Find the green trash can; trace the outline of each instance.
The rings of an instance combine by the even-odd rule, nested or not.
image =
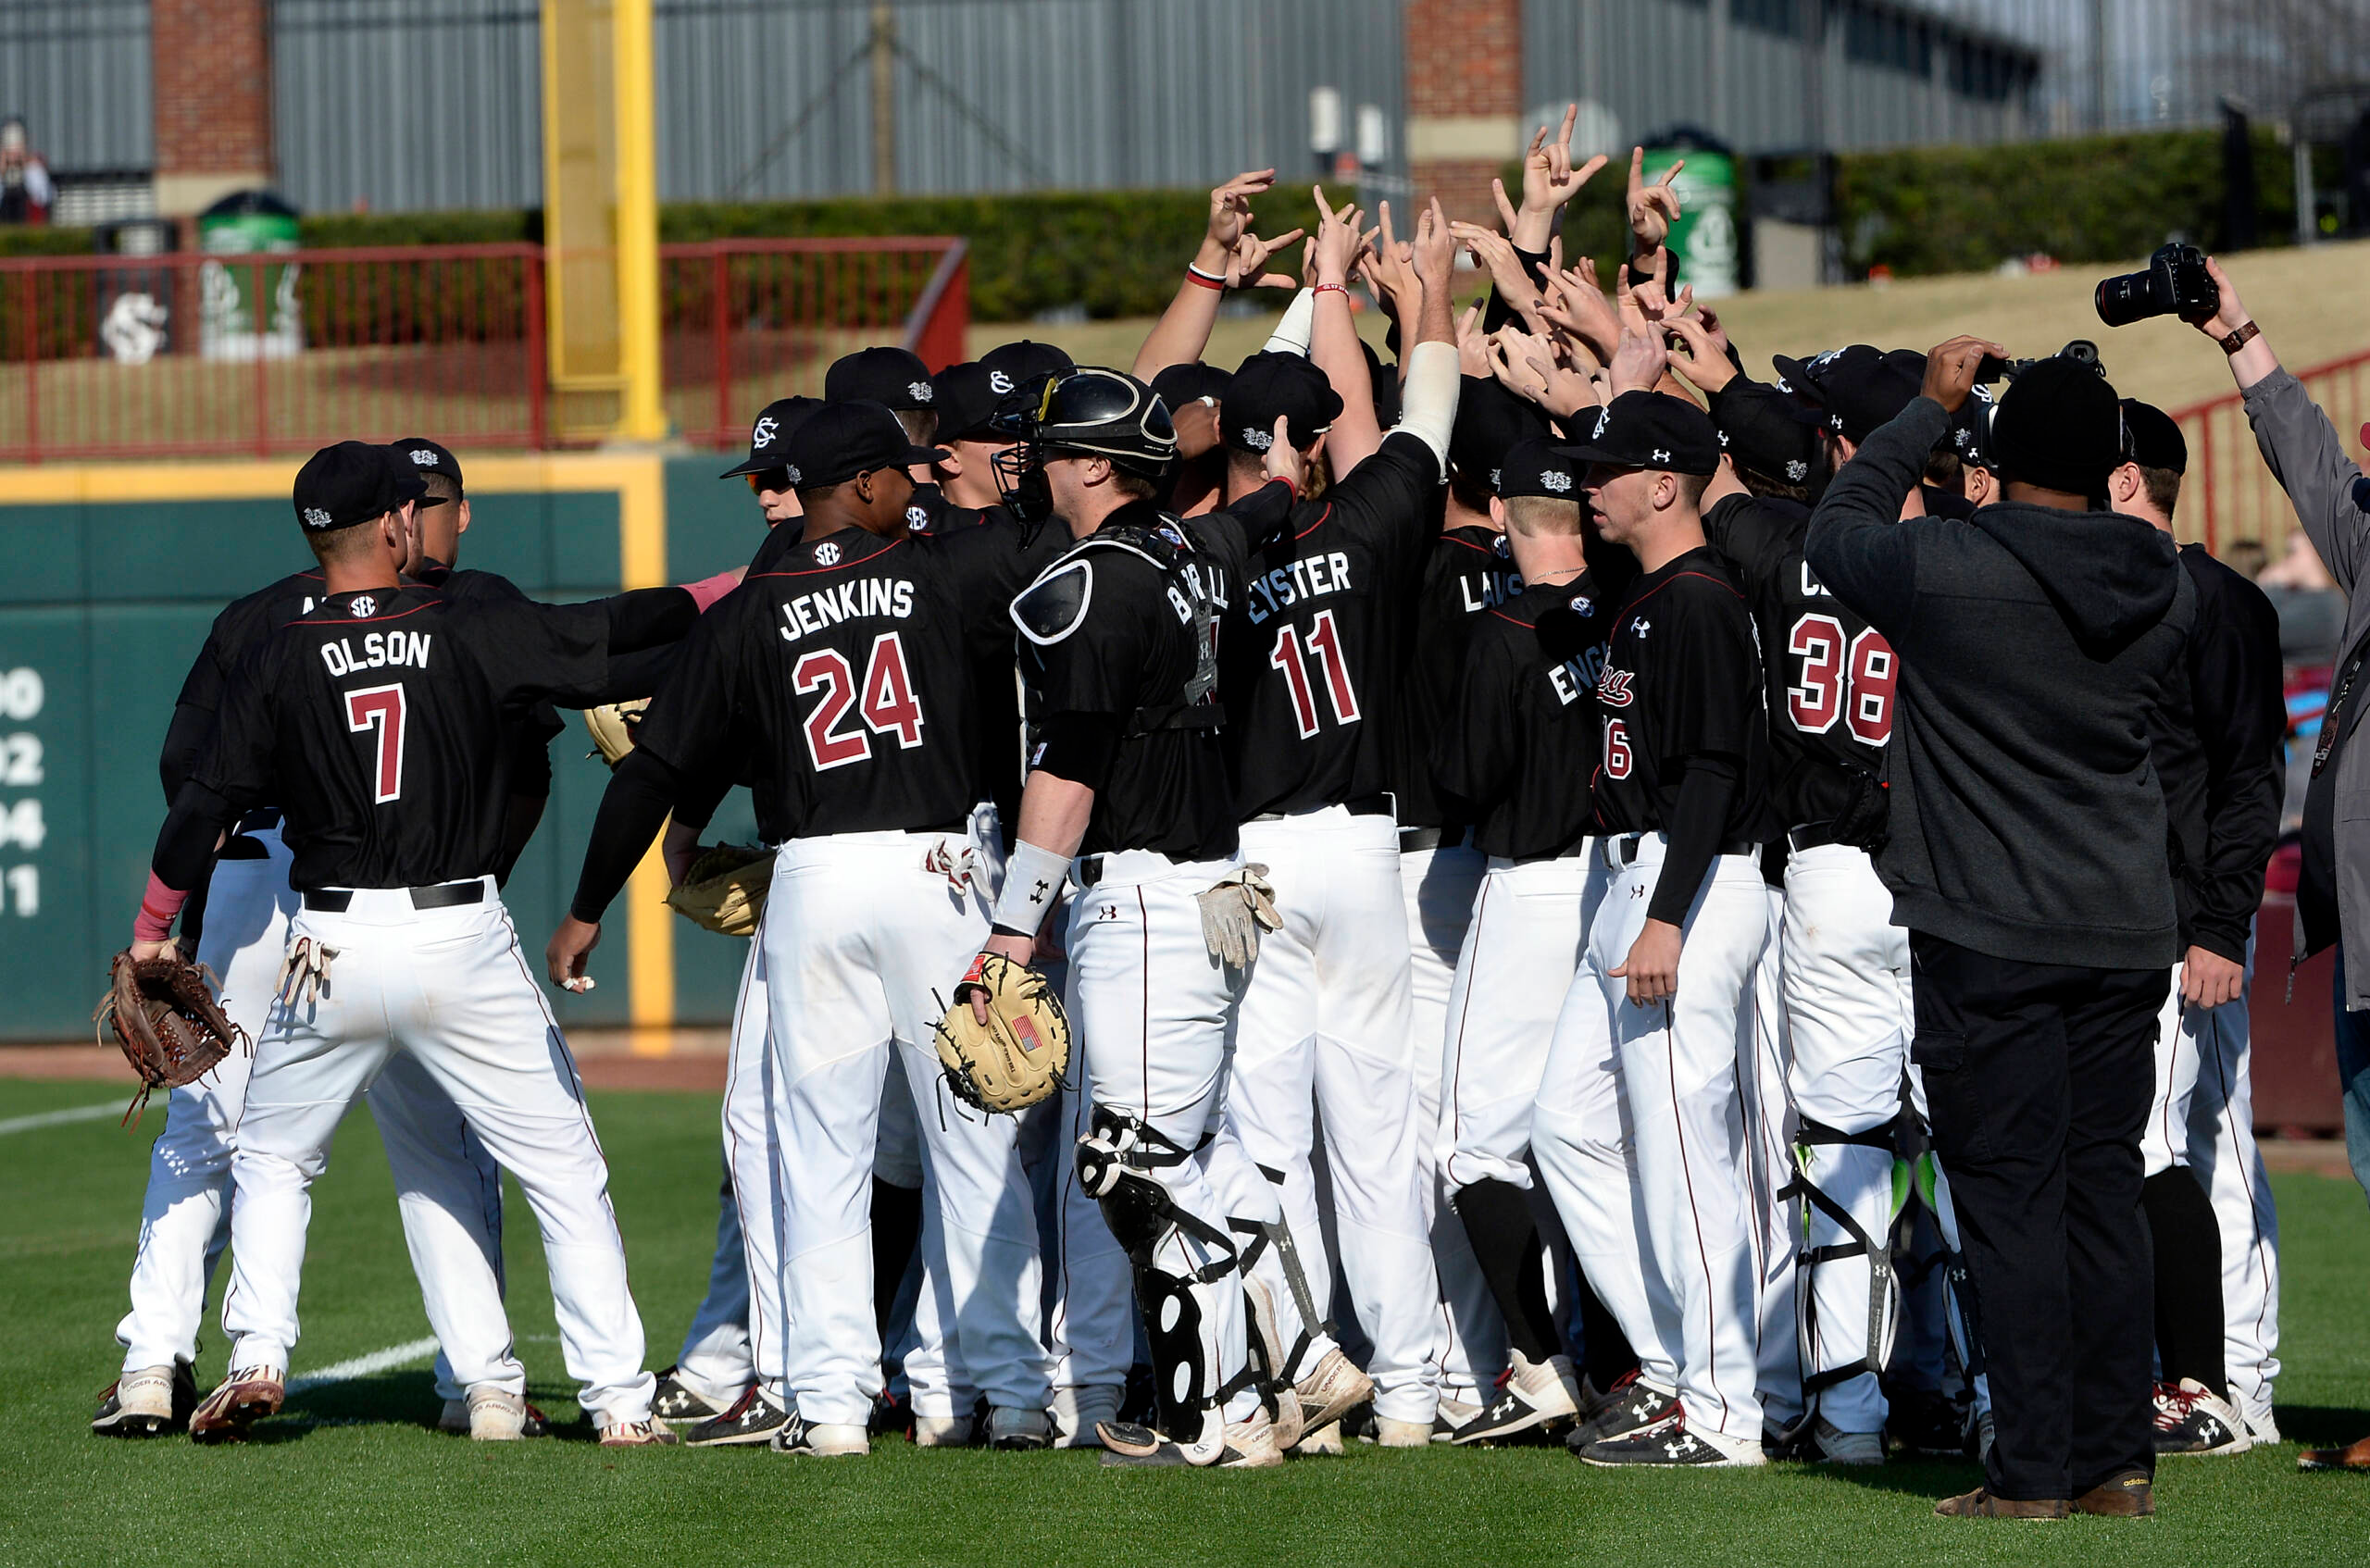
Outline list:
[[[1740,231],[1737,171],[1734,158],[1725,148],[1684,143],[1648,147],[1643,161],[1644,176],[1651,183],[1682,157],[1686,162],[1674,183],[1682,209],[1667,242],[1679,258],[1681,283],[1691,283],[1698,298],[1711,299],[1734,294],[1740,289]]]
[[[303,314],[296,292],[299,265],[229,265],[210,259],[201,265],[200,354],[205,359],[233,360],[288,357],[303,352]],[[226,195],[197,217],[198,249],[212,255],[295,252],[299,247],[298,211],[273,193],[250,190]]]

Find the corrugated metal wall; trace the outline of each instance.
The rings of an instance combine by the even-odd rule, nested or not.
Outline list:
[[[0,0],[0,114],[21,113],[27,120],[30,140],[54,169],[144,168],[154,162],[151,61],[147,0]]]

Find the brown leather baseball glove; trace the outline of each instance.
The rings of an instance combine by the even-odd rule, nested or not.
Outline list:
[[[250,1046],[245,1032],[229,1019],[216,998],[216,980],[208,969],[178,958],[135,960],[128,949],[113,959],[110,989],[94,1010],[94,1020],[111,1025],[122,1052],[143,1087],[126,1112],[126,1121],[143,1107],[155,1088],[177,1088],[192,1083],[223,1061],[232,1049]]]
[[[1058,996],[1042,972],[993,953],[982,952],[955,989],[954,1003],[934,1027],[937,1050],[950,1089],[968,1105],[992,1112],[1017,1112],[1047,1099],[1064,1076],[1071,1049],[1069,1024]],[[989,1017],[984,1026],[976,1019],[970,998],[974,990],[987,996]]]
[[[648,706],[649,700],[644,698],[601,705],[583,710],[581,716],[598,753],[612,770],[634,749],[636,730]]]
[[[681,884],[670,890],[666,902],[682,915],[707,929],[730,936],[748,937],[755,933],[764,910],[773,871],[774,852],[757,846],[721,844],[705,848],[688,870]]]

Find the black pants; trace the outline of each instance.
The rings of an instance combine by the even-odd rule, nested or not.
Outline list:
[[[2072,1499],[2128,1466],[2152,1472],[2152,1252],[2142,1208],[2141,1132],[2152,1096],[2156,1015],[2168,993],[2169,969],[2112,970],[1998,960],[1915,931],[1912,933],[1915,1033],[1911,1058],[1923,1073],[1936,1153],[1948,1178],[1976,1298],[1996,1427],[1987,1482],[1995,1496],[2022,1500]]]

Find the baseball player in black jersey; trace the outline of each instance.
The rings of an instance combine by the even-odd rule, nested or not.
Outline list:
[[[1452,1440],[1473,1443],[1568,1424],[1578,1412],[1580,1385],[1548,1305],[1539,1234],[1528,1201],[1533,1127],[1556,1019],[1579,963],[1590,916],[1607,877],[1590,853],[1589,800],[1575,784],[1593,772],[1599,749],[1594,685],[1620,582],[1599,582],[1589,570],[1578,470],[1561,447],[1536,438],[1518,444],[1503,457],[1491,515],[1502,527],[1521,591],[1476,616],[1455,699],[1433,742],[1432,769],[1445,812],[1474,824],[1473,846],[1488,860],[1457,964],[1447,1010],[1439,1170],[1502,1317],[1512,1350],[1509,1373],[1490,1402],[1455,1430]]]
[[[1079,1179],[1132,1263],[1172,1442],[1151,1429],[1103,1420],[1096,1428],[1113,1462],[1275,1464],[1301,1423],[1298,1400],[1285,1387],[1272,1422],[1249,1350],[1240,1244],[1216,1188],[1270,1193],[1263,1212],[1234,1210],[1254,1246],[1282,1215],[1264,1179],[1228,1169],[1249,1162],[1225,1116],[1230,1025],[1263,925],[1274,924],[1265,888],[1243,865],[1216,727],[1220,619],[1242,593],[1244,554],[1284,527],[1299,463],[1280,419],[1265,467],[1281,479],[1237,506],[1185,525],[1151,504],[1176,444],[1166,409],[1141,382],[1115,371],[1086,367],[1054,378],[1012,428],[1021,443],[1000,460],[1014,507],[1060,520],[1076,544],[1013,602],[1038,741],[1017,823],[1017,837],[986,951],[1026,962],[1043,923],[1074,879],[1068,930],[1070,1013],[1086,1057],[1091,1135],[1078,1147]],[[1279,1338],[1297,1325],[1289,1302],[1275,1302]]]
[[[1017,527],[986,525],[932,536],[907,528],[911,465],[931,462],[883,405],[860,400],[826,406],[794,432],[784,457],[805,517],[797,543],[716,606],[688,640],[605,794],[571,912],[546,951],[554,980],[580,983],[599,920],[685,783],[745,745],[753,755],[759,833],[780,846],[760,935],[784,1279],[785,1381],[739,1414],[783,1452],[834,1455],[868,1452],[866,1424],[882,1386],[867,1213],[885,1070],[893,1047],[917,1100],[942,1222],[944,1279],[966,1365],[992,1403],[991,1437],[1000,1447],[1042,1447],[1046,1439],[1046,1359],[1036,1331],[1039,1268],[1033,1213],[1010,1121],[937,1103],[930,989],[975,950],[986,927],[986,895],[968,838],[974,802],[971,678],[982,643],[1010,636],[999,612],[1030,563]]]
[[[489,597],[465,603],[398,578],[410,545],[402,511],[425,488],[383,449],[350,442],[318,453],[297,478],[295,510],[324,570],[320,603],[266,639],[225,686],[214,741],[167,816],[135,933],[135,955],[162,952],[173,916],[206,869],[218,837],[258,802],[281,803],[298,899],[279,993],[260,1037],[233,1160],[233,1274],[223,1321],[233,1340],[230,1375],[191,1419],[193,1436],[218,1439],[278,1409],[297,1330],[295,1308],[309,1199],[338,1119],[391,1055],[409,1052],[458,1105],[471,1130],[521,1183],[542,1226],[568,1363],[605,1445],[628,1446],[669,1440],[650,1423],[641,1324],[626,1285],[623,1247],[605,1195],[606,1171],[565,1044],[522,959],[491,874],[500,858],[512,760],[501,731],[504,709],[540,696],[588,701],[607,682],[608,606],[546,607]]]
[[[1449,294],[1454,251],[1445,222],[1427,212],[1416,245],[1427,301],[1409,359],[1403,423],[1381,433],[1344,286],[1361,244],[1355,210],[1343,209],[1318,226],[1310,357],[1264,352],[1236,372],[1221,406],[1229,500],[1239,501],[1266,483],[1261,451],[1279,418],[1304,453],[1325,443],[1336,476],[1322,499],[1297,505],[1284,536],[1251,555],[1242,594],[1219,646],[1223,738],[1246,862],[1267,866],[1282,924],[1264,940],[1242,999],[1227,1111],[1253,1163],[1279,1186],[1287,1226],[1251,1264],[1271,1300],[1292,1295],[1304,1329],[1278,1371],[1295,1388],[1312,1435],[1371,1397],[1381,1443],[1418,1447],[1429,1442],[1437,1398],[1430,1355],[1437,1291],[1424,1219],[1415,1058],[1408,1014],[1408,952],[1390,769],[1403,604],[1431,528],[1431,503],[1441,482],[1459,383]],[[1320,1115],[1341,1263],[1358,1320],[1373,1346],[1368,1380],[1325,1335],[1333,1279],[1311,1162]],[[1258,1197],[1220,1187],[1219,1198],[1241,1212]]]
[[[1580,1456],[1598,1464],[1728,1465],[1763,1463],[1761,1404],[1755,1385],[1756,1290],[1737,1075],[1740,1054],[1752,1049],[1751,986],[1769,914],[1757,855],[1766,831],[1767,750],[1753,622],[1741,593],[1704,541],[1698,505],[1719,458],[1711,421],[1694,404],[1660,392],[1626,390],[1603,410],[1575,456],[1590,465],[1584,483],[1607,541],[1628,547],[1641,569],[1615,615],[1599,687],[1603,753],[1593,778],[1593,815],[1611,882],[1597,912],[1555,1052],[1601,1055],[1587,1035],[1609,1031],[1635,1157],[1631,1192],[1644,1221],[1647,1315],[1619,1291],[1598,1290],[1646,1364],[1677,1363],[1677,1400],[1668,1420],[1590,1443]],[[1614,368],[1616,385],[1650,384],[1660,374],[1638,374],[1628,332]],[[1577,1249],[1594,1251],[1591,1213],[1564,1212]],[[1658,361],[1658,344],[1637,351]]]
[[[2195,543],[2181,548],[2178,560],[2198,591],[2197,622],[2150,724],[2151,756],[2166,800],[2184,956],[2157,1027],[2154,1094],[2142,1137],[2143,1201],[2153,1244],[2159,1375],[2155,1396],[2158,1452],[2236,1453],[2278,1438],[2271,1412],[2277,1347],[2277,1219],[2252,1128],[2247,989],[2252,967],[2253,924],[2266,866],[2277,838],[2285,718],[2276,612],[2261,590]],[[2143,518],[2169,534],[2188,457],[2179,425],[2152,404],[2124,400],[2127,459],[2108,479],[2113,509]]]

